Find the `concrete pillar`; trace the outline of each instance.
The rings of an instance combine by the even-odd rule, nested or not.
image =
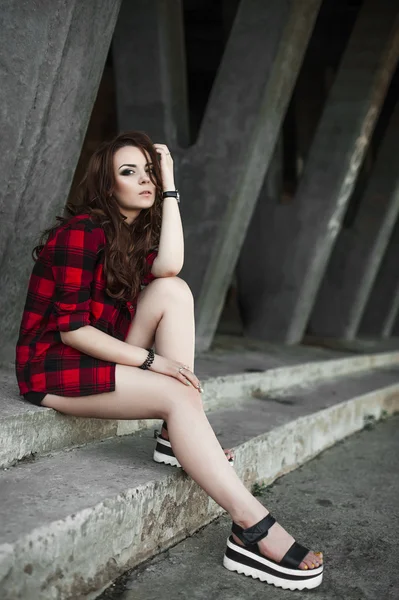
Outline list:
[[[255,204],[271,159],[285,113],[320,4],[320,0],[300,0],[293,2],[286,0],[243,0],[240,4],[207,107],[197,143],[183,155],[180,166],[179,184],[183,193],[182,213],[184,221],[186,242],[186,259],[183,274],[190,284],[197,299],[197,348],[201,350],[209,346],[215,331],[226,293]]]
[[[396,335],[394,331],[395,322],[399,314],[399,281],[398,283],[393,296],[391,305],[387,315],[384,321],[382,332],[382,337],[387,338],[392,335]]]
[[[297,156],[297,170],[298,176],[302,174],[323,109],[327,92],[325,67],[320,59],[311,61],[309,57],[305,62],[299,76],[295,91],[294,102],[295,126],[295,133]],[[319,53],[323,53],[326,49],[322,46],[317,48]]]
[[[263,228],[264,241],[262,259],[259,263],[268,274],[268,292],[264,297],[263,318],[260,330],[267,339],[295,343],[301,340],[344,213],[383,101],[399,54],[398,4],[385,0],[365,0],[347,46],[313,141],[295,199],[291,204],[275,206]]]
[[[1,69],[0,108],[2,116],[2,134],[0,138],[0,188],[3,192],[0,202],[0,317],[1,339],[0,359],[11,362],[14,358],[14,347],[19,327],[29,273],[33,265],[30,253],[40,232],[54,221],[54,215],[62,212],[77,163],[115,25],[120,3],[114,0],[78,1],[9,0],[2,8],[2,32],[0,39]]]
[[[339,234],[320,288],[310,322],[310,330],[312,334],[351,339],[355,337],[359,324],[393,228],[399,213],[399,173],[398,164],[399,108],[398,104],[389,124],[385,137],[380,146],[374,167],[363,197],[357,211],[356,218],[351,228],[342,228]]]
[[[262,269],[263,245],[263,228],[272,210],[272,206],[281,201],[282,189],[282,163],[283,155],[282,138],[276,145],[275,151],[266,176],[241,250],[236,269],[237,279],[237,297],[245,335],[252,337],[259,337],[259,326],[262,322],[263,312],[263,296],[268,287],[268,279],[267,272]]]
[[[178,144],[184,147],[189,143],[184,34],[181,0],[125,0],[122,5],[116,27],[113,43],[113,60],[114,66],[119,130],[139,129],[148,133],[154,142],[167,143],[174,149]]]
[[[392,336],[399,337],[399,307],[397,313],[396,311],[396,316],[395,321],[393,325],[392,330],[391,332]],[[399,305],[399,285],[398,287],[397,294],[397,299]]]
[[[399,218],[396,223],[378,272],[360,324],[359,331],[359,336],[380,337],[389,337],[393,327],[399,306],[399,264],[398,260],[399,252]]]

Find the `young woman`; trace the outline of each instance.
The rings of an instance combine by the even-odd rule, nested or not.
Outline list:
[[[177,276],[183,266],[183,234],[174,179],[172,156],[165,145],[153,144],[143,132],[128,132],[103,145],[92,155],[82,187],[82,194],[77,208],[67,207],[73,216],[47,231],[34,251],[36,260],[30,280],[17,348],[16,369],[20,391],[29,402],[75,416],[114,419],[164,419],[162,434],[158,436],[154,459],[181,467],[220,505],[232,516],[233,524],[223,564],[229,569],[290,589],[312,588],[322,583],[323,557],[301,546],[277,523],[267,510],[245,487],[229,464],[233,457],[231,451],[222,450],[204,412],[201,400],[201,385],[194,372],[194,320],[193,299],[187,284]]]

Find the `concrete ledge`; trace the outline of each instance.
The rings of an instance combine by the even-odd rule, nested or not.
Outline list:
[[[281,367],[262,372],[218,377],[207,381],[205,385],[204,404],[206,408],[217,402],[219,407],[224,405],[223,397],[228,399],[241,397],[249,394],[258,389],[261,393],[266,394],[295,386],[304,385],[332,378],[342,377],[374,369],[394,367],[399,366],[399,352],[382,353],[358,356],[354,357],[310,362],[287,367]]]
[[[126,435],[159,424],[159,421],[150,420],[122,421],[74,418],[61,415],[50,409],[38,408],[12,397],[1,400],[7,403],[4,410],[0,410],[0,468],[5,468],[32,455],[40,455],[70,447],[78,446],[99,439],[104,439],[117,435]],[[256,390],[266,394],[285,388],[366,371],[370,369],[391,367],[399,365],[399,352],[388,352],[378,354],[311,362],[273,369],[257,373],[250,373],[212,378],[205,382],[203,399],[206,412],[229,406]]]
[[[213,519],[223,511],[201,491],[198,486],[182,472],[174,470],[160,479],[123,490],[118,494],[72,515],[36,529],[13,543],[0,545],[0,587],[2,600],[47,600],[95,598],[119,574],[176,543]],[[363,428],[366,421],[399,411],[399,383],[354,398],[315,413],[294,420],[265,434],[256,437],[239,446],[236,451],[236,470],[249,488],[256,481],[269,483],[281,475],[294,469],[343,438]]]
[[[23,415],[0,418],[0,438],[2,442],[0,446],[0,468],[6,468],[14,464],[18,461],[34,455],[41,455],[71,447],[75,447],[92,441],[135,432],[159,424],[158,420],[123,421],[99,419],[83,419],[62,415],[51,409],[30,407]]]

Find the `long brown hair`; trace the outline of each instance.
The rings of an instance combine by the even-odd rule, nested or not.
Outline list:
[[[66,217],[56,217],[58,224],[44,231],[37,246],[33,249],[33,259],[37,259],[49,237],[60,225],[66,223],[73,215],[88,214],[104,229],[107,241],[104,259],[104,272],[107,284],[106,291],[110,296],[120,300],[133,300],[139,292],[142,279],[148,271],[146,257],[150,251],[158,246],[161,226],[162,182],[161,171],[157,152],[150,139],[144,132],[130,131],[119,135],[112,140],[102,144],[91,156],[86,173],[79,187],[78,202],[68,202],[65,208]],[[149,175],[156,188],[156,196],[154,204],[149,209],[143,209],[131,225],[126,223],[126,218],[121,213],[113,195],[115,180],[113,162],[113,157],[116,151],[125,146],[135,146],[142,150],[152,164]]]

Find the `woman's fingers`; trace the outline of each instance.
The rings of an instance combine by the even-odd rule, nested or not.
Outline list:
[[[166,145],[160,144],[154,144],[154,146],[158,152],[162,153],[160,154],[170,155],[170,151]]]
[[[172,190],[175,189],[174,176],[174,165],[172,157],[170,151],[166,145],[162,144],[153,144],[160,158],[160,163],[161,169],[164,188],[164,191]]]
[[[180,367],[178,371],[178,379],[187,385],[187,382],[195,387],[200,390],[201,389],[201,385],[198,379],[194,373],[187,368],[181,367]]]

